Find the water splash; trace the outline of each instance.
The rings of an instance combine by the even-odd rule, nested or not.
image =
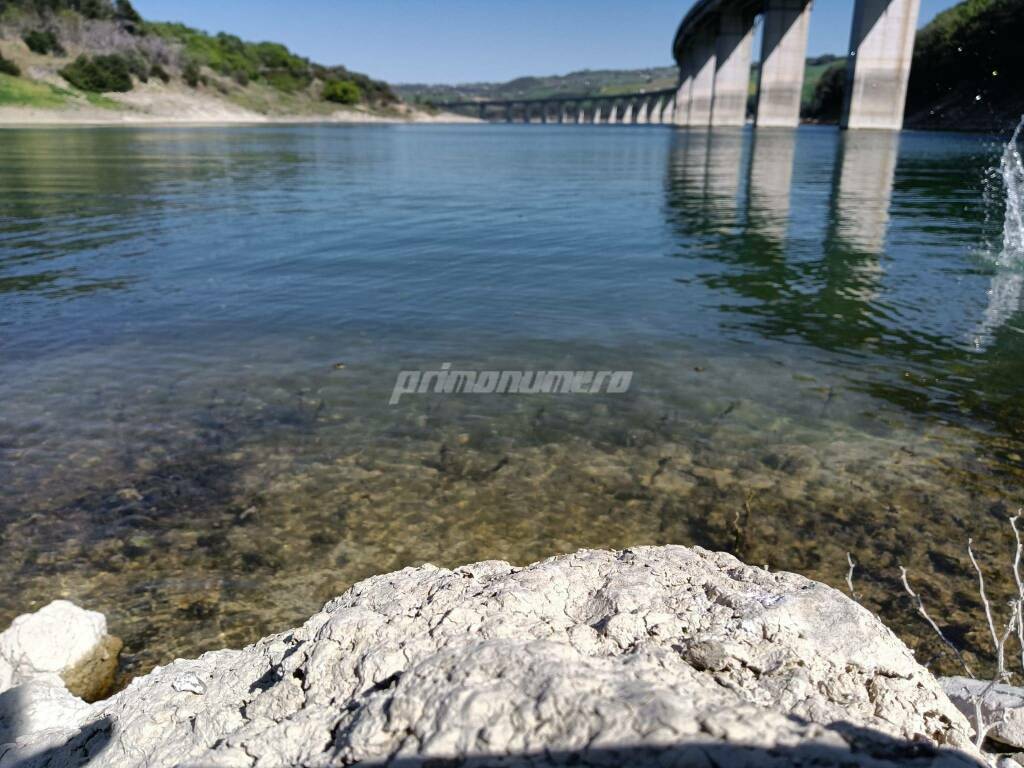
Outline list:
[[[988,292],[988,302],[983,318],[973,331],[973,347],[979,351],[986,349],[994,340],[996,332],[1010,321],[1019,310],[1024,289],[1024,276],[1019,269],[1024,266],[1024,163],[1019,146],[1024,120],[1024,115],[1003,151],[999,167],[989,172],[992,183],[1000,181],[1005,202],[1002,247],[993,260],[1000,269],[993,277]],[[986,185],[986,197],[990,203],[993,186]]]
[[[1024,164],[1019,146],[1019,139],[1024,123],[1023,116],[1012,137],[1005,147],[999,169],[1005,192],[1005,207],[1002,251],[996,262],[1001,266],[1024,266]]]

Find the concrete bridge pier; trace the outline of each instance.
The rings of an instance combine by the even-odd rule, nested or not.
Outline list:
[[[676,103],[674,99],[668,99],[665,107],[662,112],[662,124],[672,124],[674,121],[676,107]]]
[[[675,106],[674,113],[674,125],[681,127],[689,126],[689,110],[693,79],[693,61],[692,50],[685,50],[680,61],[680,78],[674,101]]]
[[[647,99],[643,99],[637,112],[636,117],[636,122],[639,124],[647,124],[649,121],[649,102]]]
[[[594,110],[592,122],[595,125],[602,123],[602,105],[600,101],[594,102]]]
[[[920,4],[920,0],[857,0],[852,24],[846,95],[841,122],[843,128],[872,128],[898,130],[902,127],[906,97]]]
[[[648,122],[654,124],[659,124],[662,122],[663,112],[665,108],[665,101],[663,98],[659,97],[654,103],[649,113]]]
[[[758,105],[756,120],[757,126],[782,127],[793,127],[798,125],[812,0],[765,0],[763,17],[764,23]]]
[[[690,127],[707,128],[711,123],[715,86],[716,56],[716,40],[710,33],[697,34],[692,54],[693,73],[690,93],[688,123]]]
[[[630,124],[634,122],[634,104],[632,100],[628,100],[622,118],[622,122],[625,124]]]
[[[754,16],[746,10],[731,7],[721,13],[716,44],[716,55],[711,122],[712,126],[740,126],[745,125],[754,31]]]
[[[617,124],[619,121],[619,113],[618,111],[619,105],[617,101],[613,101],[610,110],[608,120],[608,124]]]

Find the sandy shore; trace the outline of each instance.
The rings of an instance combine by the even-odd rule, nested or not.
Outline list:
[[[172,86],[149,83],[139,85],[130,92],[104,95],[105,106],[89,103],[83,99],[76,99],[58,107],[43,107],[11,104],[0,106],[0,126],[79,125],[179,125],[184,124],[207,125],[316,123],[476,123],[477,119],[451,113],[430,113],[402,103],[385,112],[358,106],[332,109],[314,102],[310,109],[289,110],[287,106],[267,112],[254,110],[213,94]]]
[[[328,114],[282,115],[266,115],[238,110],[185,111],[178,113],[150,113],[138,111],[119,111],[104,109],[74,109],[54,110],[7,106],[0,108],[0,128],[36,126],[185,125],[305,124],[335,123],[340,124],[467,124],[481,122],[475,119],[448,113],[431,114],[411,110],[405,115],[384,115],[360,111],[339,111]]]

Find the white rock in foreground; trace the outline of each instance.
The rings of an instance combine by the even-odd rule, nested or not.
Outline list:
[[[66,600],[56,600],[38,611],[16,617],[10,627],[0,634],[0,692],[39,678],[60,678],[73,693],[88,699],[99,697],[107,693],[112,682],[121,642],[107,634],[106,618],[100,613],[85,610]]]
[[[90,708],[84,701],[70,693],[58,679],[38,678],[0,693],[0,745],[15,740],[20,736],[54,728],[60,729],[87,716]]]
[[[331,602],[301,627],[263,640],[241,651],[220,651],[155,670],[105,702],[94,705],[66,728],[23,737],[14,746],[0,747],[0,767],[56,766],[228,766],[423,765],[428,759],[473,757],[459,765],[582,765],[744,766],[973,766],[969,724],[900,641],[864,609],[829,587],[795,575],[747,567],[731,556],[681,547],[647,547],[621,552],[585,551],[518,569],[501,562],[484,562],[450,571],[427,566],[368,579]]]

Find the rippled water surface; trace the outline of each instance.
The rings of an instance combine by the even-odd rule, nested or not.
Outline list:
[[[993,256],[1002,237],[1002,195],[982,183],[1003,149],[990,137],[832,130],[681,132],[658,128],[568,126],[332,127],[7,130],[0,143],[0,622],[61,595],[105,612],[126,643],[124,678],[174,657],[246,642],[301,620],[357,578],[428,560],[444,566],[491,557],[523,562],[581,547],[692,542],[842,585],[848,550],[859,561],[864,600],[913,638],[918,629],[899,596],[896,565],[904,562],[956,637],[974,651],[984,646],[964,544],[972,534],[987,566],[1007,561],[1006,515],[1019,504],[1022,471],[1023,273]],[[467,397],[415,396],[387,405],[399,369],[437,369],[445,361],[459,368],[634,370],[628,395]]]

